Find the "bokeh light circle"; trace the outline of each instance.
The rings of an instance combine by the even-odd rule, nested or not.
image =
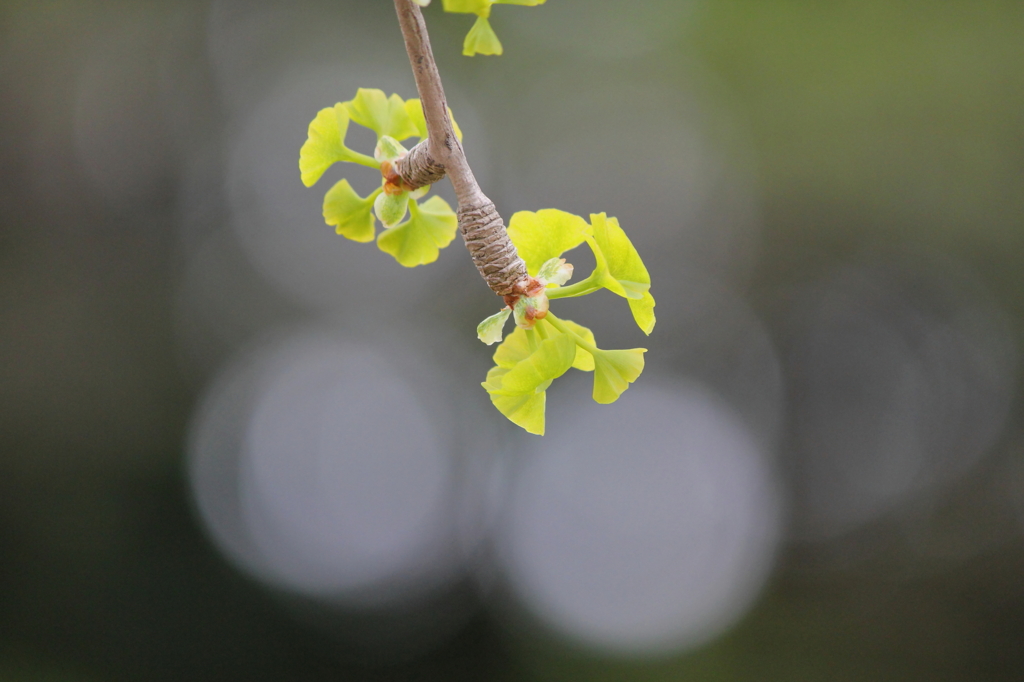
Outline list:
[[[611,412],[605,407],[580,403],[553,418],[548,437],[536,444],[515,479],[500,539],[501,560],[512,588],[526,608],[561,635],[600,649],[628,653],[671,652],[694,647],[717,635],[747,609],[769,573],[779,532],[780,506],[774,478],[741,420],[713,395],[695,383],[666,388],[644,385],[631,388]]]

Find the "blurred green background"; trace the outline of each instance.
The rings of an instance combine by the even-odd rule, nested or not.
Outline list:
[[[319,623],[280,588],[268,589],[219,551],[197,510],[186,460],[197,407],[220,368],[266,331],[326,320],[371,340],[400,317],[437,349],[437,365],[475,399],[489,356],[468,331],[495,306],[457,242],[434,265],[405,272],[370,245],[346,243],[319,224],[320,192],[303,190],[294,167],[307,124],[318,108],[351,98],[358,85],[415,96],[390,2],[100,2],[32,0],[0,6],[0,680],[851,680],[1008,681],[1024,678],[1024,447],[1017,375],[1024,282],[1024,3],[982,0],[943,3],[867,0],[824,2],[550,0],[543,8],[497,7],[491,20],[506,48],[501,59],[459,55],[468,17],[425,10],[448,95],[481,183],[503,214],[549,207],[617,215],[651,268],[660,320],[649,341],[625,330],[625,313],[602,328],[609,347],[649,345],[647,381],[697,378],[724,396],[750,425],[782,490],[783,526],[767,582],[736,624],[708,642],[652,658],[584,647],[521,621],[485,590],[458,629],[393,658]],[[531,444],[514,435],[497,437],[504,458]],[[571,309],[582,323],[605,315],[598,303]],[[756,337],[766,360],[742,343]],[[329,618],[359,620],[341,608]]]

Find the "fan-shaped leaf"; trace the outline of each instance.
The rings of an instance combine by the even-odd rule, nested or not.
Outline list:
[[[423,112],[421,100],[417,99],[411,99],[406,101],[405,106],[411,122],[417,131],[415,134],[422,138],[428,137],[428,130]],[[455,133],[460,141],[463,139],[463,134],[457,122],[454,117],[450,108],[448,108],[448,113]]]
[[[493,0],[443,0],[443,7],[446,12],[455,13],[471,13],[483,16],[488,16]]]
[[[656,319],[653,309],[655,305],[655,300],[649,291],[646,291],[641,299],[629,299],[628,302],[635,320],[640,328],[644,333],[649,335],[652,331],[655,325]]]
[[[379,169],[379,164],[371,157],[352,151],[345,146],[344,142],[349,122],[349,112],[344,104],[339,103],[334,106],[320,110],[309,126],[307,139],[300,150],[299,167],[303,184],[309,188],[316,183],[327,169],[336,162],[343,161],[355,162]]]
[[[583,218],[557,209],[544,209],[536,212],[522,211],[515,213],[509,221],[508,233],[520,256],[526,262],[529,273],[536,277],[540,269],[549,259],[559,257],[565,252],[581,244],[592,229]]]
[[[615,218],[607,218],[605,214],[591,214],[591,219],[593,239],[603,254],[611,279],[603,284],[608,288],[621,296],[632,299],[639,299],[650,289],[650,276],[639,255]]]
[[[577,369],[584,371],[593,371],[595,367],[593,355],[589,351],[578,345],[577,344],[575,358],[572,366]],[[560,321],[574,333],[592,346],[596,345],[595,337],[592,331],[588,328],[566,319],[560,317]]]
[[[479,15],[471,28],[464,41],[462,54],[466,56],[472,56],[476,54],[491,55],[500,55],[504,52],[502,45],[485,15]]]
[[[326,194],[323,206],[323,213],[326,223],[335,227],[337,233],[357,242],[368,242],[373,240],[375,232],[373,208],[374,200],[381,191],[377,190],[366,198],[360,198],[344,178],[334,185]]]
[[[568,335],[558,334],[542,341],[534,352],[511,368],[502,379],[501,389],[503,393],[517,394],[536,391],[544,383],[564,374],[572,365],[575,358],[576,344]]]
[[[409,203],[410,219],[404,223],[383,231],[378,237],[379,248],[395,257],[398,262],[404,266],[409,267],[434,262],[438,257],[440,248],[444,248],[454,239],[458,226],[457,217],[445,200],[437,195],[420,205],[413,201]]]
[[[406,109],[406,104],[396,93],[386,98],[384,92],[378,89],[359,88],[355,98],[345,103],[351,117],[351,120],[375,131],[379,137],[387,135],[401,141],[417,134],[416,127],[410,119]]]
[[[593,357],[595,364],[593,398],[597,403],[606,404],[615,402],[618,398],[641,373],[644,367],[644,354],[647,349],[632,349],[628,350],[620,350],[598,351]]]

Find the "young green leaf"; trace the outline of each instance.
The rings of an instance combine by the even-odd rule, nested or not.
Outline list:
[[[487,379],[482,385],[488,392],[495,407],[509,419],[532,434],[544,435],[544,426],[545,393],[552,380],[567,371],[575,359],[575,341],[569,336],[558,332],[537,344],[536,330],[528,332],[517,328],[495,351],[493,358],[497,365],[488,372]]]
[[[477,334],[479,339],[487,345],[491,345],[502,340],[504,326],[511,312],[510,308],[507,307],[482,321],[477,328]]]
[[[645,334],[649,335],[652,331],[655,325],[656,318],[653,309],[655,305],[655,300],[649,291],[646,291],[641,299],[628,299],[628,303],[635,320],[640,328]]]
[[[562,258],[551,258],[540,267],[536,277],[543,280],[548,284],[553,284],[559,286],[564,285],[571,277],[574,269],[572,265],[566,263],[566,259]]]
[[[392,94],[389,98],[385,97],[384,92],[378,89],[359,88],[354,99],[344,103],[353,121],[375,131],[379,138],[386,135],[401,141],[418,133],[408,114],[405,102],[396,94]]]
[[[632,349],[628,350],[599,350],[593,357],[595,364],[593,398],[597,403],[606,404],[615,402],[631,383],[637,379],[643,370],[645,349]]]
[[[443,6],[445,11],[451,13],[471,13],[482,16],[488,17],[493,0],[443,0]]]
[[[529,332],[516,328],[498,347],[492,357],[493,360],[498,367],[508,370],[527,357],[533,352],[530,343]]]
[[[472,56],[476,54],[491,55],[501,55],[503,51],[503,46],[491,26],[487,17],[480,15],[475,21],[464,41],[462,54],[466,56]]]
[[[510,395],[491,392],[490,397],[493,405],[512,422],[532,434],[544,436],[545,430],[546,390],[541,392]]]
[[[606,214],[591,214],[592,233],[594,241],[600,249],[607,265],[611,280],[605,282],[606,287],[621,296],[632,299],[640,299],[650,287],[650,277],[639,255],[615,218],[607,218]]]
[[[588,350],[577,344],[575,358],[572,366],[577,369],[584,371],[592,371],[596,368],[593,356]],[[560,322],[564,324],[572,332],[578,336],[591,346],[595,346],[596,342],[593,332],[588,328],[566,319],[560,317]]]
[[[411,267],[436,261],[438,257],[440,248],[444,248],[454,239],[458,226],[457,216],[443,198],[436,195],[419,206],[415,201],[409,202],[410,220],[384,231],[378,237],[377,242],[380,249],[392,255],[402,266]]]
[[[325,196],[323,207],[323,213],[326,223],[336,228],[336,233],[358,242],[368,242],[373,240],[375,234],[374,215],[372,209],[376,197],[381,193],[381,189],[377,189],[366,198],[359,197],[349,184],[347,180],[343,179],[334,185]]]
[[[327,169],[336,162],[345,161],[358,163],[374,168],[379,168],[379,163],[371,157],[355,152],[347,148],[344,143],[350,118],[348,110],[344,104],[339,103],[334,106],[320,110],[309,126],[307,139],[300,150],[299,167],[303,184],[309,188],[316,183]]]
[[[417,130],[416,135],[422,139],[428,137],[428,132],[425,119],[423,112],[421,100],[417,99],[411,99],[406,101],[405,106],[410,119]],[[448,108],[448,113],[455,133],[460,141],[464,138],[461,130],[454,117],[450,108]]]
[[[648,335],[653,329],[655,321],[653,310],[655,303],[653,297],[649,292],[651,284],[649,274],[638,253],[620,226],[616,218],[607,218],[605,214],[591,214],[592,235],[588,241],[594,251],[598,266],[598,270],[602,272],[601,284],[615,293],[630,300],[630,306],[637,324]]]
[[[536,277],[542,266],[551,259],[560,257],[563,253],[581,244],[591,232],[591,226],[581,217],[555,209],[545,209],[535,212],[521,211],[514,214],[509,221],[508,233],[520,256],[526,262],[529,274]]]
[[[544,390],[541,385],[562,375],[571,367],[575,357],[576,345],[572,338],[564,334],[557,334],[542,341],[534,352],[511,368],[502,378],[501,392],[508,394],[517,394]]]

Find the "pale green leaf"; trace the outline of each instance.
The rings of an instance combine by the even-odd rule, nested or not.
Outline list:
[[[551,259],[560,257],[563,253],[581,244],[592,229],[583,218],[557,209],[544,209],[536,212],[522,211],[515,213],[509,221],[508,233],[520,256],[526,263],[530,275],[536,276],[544,264]]]
[[[572,338],[565,334],[557,334],[541,342],[533,353],[510,369],[502,379],[501,392],[511,394],[527,393],[545,389],[542,384],[562,375],[571,367],[575,357],[576,345]]]
[[[501,55],[503,51],[502,45],[492,28],[487,17],[479,14],[464,41],[462,54],[466,56],[472,56],[476,54],[491,55]]]
[[[378,89],[359,88],[355,98],[345,103],[351,117],[351,120],[375,131],[379,137],[386,135],[401,140],[417,135],[416,127],[411,120],[407,112],[405,102],[395,93],[389,98],[385,97],[384,92]]]
[[[525,430],[529,433],[543,436],[545,431],[545,420],[546,390],[536,393],[529,393],[513,395],[507,395],[496,393],[490,393],[490,399],[496,408],[511,421]]]
[[[536,332],[523,330],[517,327],[512,333],[505,337],[504,341],[496,350],[492,359],[499,368],[510,369],[527,357],[533,352],[530,342],[530,334],[536,334]]]
[[[377,196],[374,205],[374,211],[377,217],[387,229],[396,226],[405,217],[409,203],[409,193],[404,191],[394,195],[382,193]]]
[[[584,371],[592,371],[596,368],[592,354],[581,346],[577,345],[575,358],[572,366],[577,369]],[[592,346],[596,345],[595,337],[592,331],[588,328],[566,319],[560,317],[560,321],[574,333]]]
[[[468,13],[477,14],[485,17],[489,15],[490,8],[494,0],[443,0],[443,7],[446,12],[453,13]]]
[[[531,433],[543,435],[546,391],[553,379],[564,374],[572,364],[575,356],[575,343],[571,337],[565,334],[558,334],[538,342],[537,332],[515,329],[494,353],[494,359],[498,366],[491,369],[483,386],[488,392],[495,407],[510,420]]]
[[[644,353],[646,349],[598,351],[594,356],[595,368],[593,398],[597,403],[606,404],[615,402],[618,398],[641,373],[644,367]]]
[[[349,121],[348,111],[344,104],[339,103],[334,106],[320,110],[309,126],[307,139],[300,150],[299,167],[303,184],[309,188],[318,181],[329,166],[340,161],[348,161],[379,168],[379,164],[370,157],[355,152],[347,148],[344,143]]]
[[[605,214],[591,214],[593,242],[599,249],[607,266],[607,275],[603,285],[619,295],[631,299],[641,299],[650,287],[650,276],[638,253],[615,218],[607,218]]]
[[[445,200],[437,195],[420,205],[415,202],[409,202],[410,218],[407,222],[383,231],[378,237],[378,248],[392,255],[403,266],[410,267],[433,262],[438,258],[440,248],[444,248],[454,239],[458,226],[457,217]]]
[[[653,309],[655,306],[655,300],[649,291],[646,291],[641,299],[629,299],[628,302],[635,320],[640,328],[644,333],[649,335],[652,331],[655,325],[656,318]]]
[[[372,208],[375,199],[381,190],[377,190],[365,199],[358,196],[347,181],[343,179],[334,185],[326,194],[323,206],[323,213],[326,223],[335,227],[337,233],[357,242],[368,242],[373,240],[375,232],[374,219]]]
[[[487,345],[491,345],[502,340],[504,326],[511,312],[507,307],[502,310],[487,318],[480,323],[477,328],[477,334],[479,339]]]
[[[413,125],[417,131],[414,135],[416,135],[422,139],[428,137],[428,130],[423,112],[421,100],[417,99],[411,99],[406,101],[405,105],[407,113]],[[455,133],[460,141],[463,139],[463,134],[457,122],[454,117],[450,108],[448,108],[448,113]]]

